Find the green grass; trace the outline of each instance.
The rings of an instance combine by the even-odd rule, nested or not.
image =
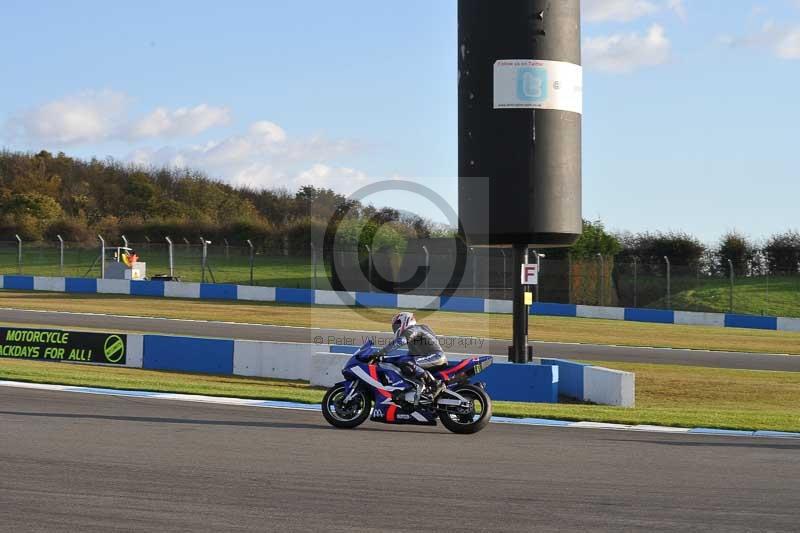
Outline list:
[[[741,277],[735,279],[733,294],[733,311],[737,313],[772,316],[796,317],[800,316],[800,275],[796,276],[763,277]],[[730,281],[725,279],[705,279],[698,285],[673,294],[671,304],[673,308],[712,312],[730,312]],[[666,303],[663,299],[653,303],[653,307],[661,307]]]
[[[0,290],[0,307],[26,309],[117,314],[200,320],[220,320],[236,322],[373,331],[385,331],[395,310],[390,309],[355,309],[345,307],[307,306],[235,301],[189,300],[112,295],[90,295]],[[646,346],[768,353],[800,354],[800,333],[792,332],[629,322],[592,319],[536,316],[530,318],[530,338],[543,341],[614,345]],[[509,339],[511,335],[511,315],[433,311],[418,311],[417,316],[441,335],[461,335],[476,338],[492,338]]]
[[[530,404],[496,401],[494,411],[497,416],[528,417],[619,423],[757,430],[800,431],[800,373],[716,369],[665,365],[627,364],[604,365],[636,373],[636,409],[578,404]],[[300,382],[255,378],[193,374],[95,366],[0,359],[0,379],[33,382],[169,392],[318,403],[325,391]]]

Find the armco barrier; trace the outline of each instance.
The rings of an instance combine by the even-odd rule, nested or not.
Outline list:
[[[512,313],[512,301],[464,297],[397,295],[382,293],[348,293],[346,297],[333,291],[220,284],[205,284],[153,281],[133,281],[121,280],[0,275],[0,288],[16,290],[42,290],[46,291],[115,294],[142,296],[260,301],[312,305],[343,305],[349,302],[368,307],[415,309],[441,309],[447,311],[485,313]],[[531,314],[543,316],[573,317],[631,321],[667,324],[698,325],[792,331],[800,331],[800,319],[717,313],[703,313],[655,309],[602,307],[538,302],[531,307]]]

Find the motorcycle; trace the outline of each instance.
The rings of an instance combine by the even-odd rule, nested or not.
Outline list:
[[[333,427],[350,429],[357,427],[369,418],[374,421],[390,424],[407,424],[435,426],[437,417],[447,429],[455,433],[470,434],[481,430],[489,423],[492,412],[492,404],[483,383],[470,383],[468,379],[484,370],[494,362],[492,356],[485,356],[470,358],[431,370],[431,374],[444,385],[435,398],[425,398],[414,392],[403,392],[409,383],[419,389],[422,385],[404,378],[401,368],[391,362],[396,356],[379,357],[370,339],[345,363],[342,372],[345,379],[329,388],[322,401],[323,416]]]

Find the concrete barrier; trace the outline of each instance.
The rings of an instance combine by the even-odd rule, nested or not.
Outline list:
[[[142,368],[143,364],[144,340],[144,335],[138,334],[127,334],[126,353],[126,367],[135,368]]]
[[[315,304],[320,305],[331,305],[336,306],[355,305],[356,299],[356,293],[351,291],[350,292],[344,291],[338,291],[316,290],[314,296]]]
[[[625,372],[587,365],[584,369],[584,400],[600,404],[627,407],[635,407],[635,377],[633,373]]]
[[[439,309],[440,301],[439,297],[431,296],[408,295],[402,294],[398,296],[397,308],[402,309]]]
[[[130,287],[131,281],[129,280],[105,279],[97,279],[97,292],[104,294],[113,294],[130,295],[131,293]]]
[[[720,313],[689,312],[687,311],[675,311],[674,320],[674,324],[689,325],[698,325],[718,327],[724,327],[725,323],[725,315]]]
[[[237,300],[252,301],[274,302],[276,298],[276,292],[274,287],[262,287],[239,285],[237,293]]]
[[[33,284],[34,290],[39,291],[61,292],[65,292],[65,278],[49,277],[37,277],[39,276],[33,278]]]
[[[613,320],[625,320],[625,309],[623,308],[592,306],[579,305],[576,308],[576,316],[584,318],[604,319]]]
[[[311,360],[311,371],[309,379],[310,384],[314,386],[329,387],[342,380],[343,378],[341,371],[347,361],[352,355],[326,352],[317,352],[312,355]]]
[[[172,282],[168,281],[164,283],[164,297],[183,298],[191,298],[196,299],[200,298],[200,283],[180,282]]]
[[[800,332],[800,319],[796,318],[778,318],[777,327],[778,330],[785,331]]]
[[[233,366],[232,373],[236,375],[266,377],[295,380],[309,380],[312,374],[311,367],[311,360],[314,352],[329,347],[325,345],[299,343],[235,340],[233,351]]]

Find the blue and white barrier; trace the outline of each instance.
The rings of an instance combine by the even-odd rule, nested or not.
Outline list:
[[[0,275],[0,288],[15,290],[33,290],[89,294],[93,293],[159,297],[270,302],[307,305],[338,306],[353,304],[364,307],[410,309],[436,309],[458,312],[511,314],[513,305],[511,301],[454,296],[429,296],[360,292],[340,293],[322,290],[265,287],[225,284],[71,278],[7,275]],[[530,307],[530,314],[539,316],[572,317],[668,324],[695,325],[788,331],[800,332],[800,318],[775,317],[721,313],[708,313],[652,309],[591,306],[539,302]]]
[[[535,359],[535,364],[521,365],[507,363],[507,357],[493,356],[496,362],[475,378],[486,383],[488,392],[495,400],[546,403],[557,403],[559,396],[600,404],[627,407],[635,407],[635,374],[559,359]],[[331,345],[328,352],[317,352],[312,356],[311,385],[330,386],[341,380],[341,368],[357,347],[349,345]],[[448,353],[448,360],[455,361],[463,358],[464,354]]]

